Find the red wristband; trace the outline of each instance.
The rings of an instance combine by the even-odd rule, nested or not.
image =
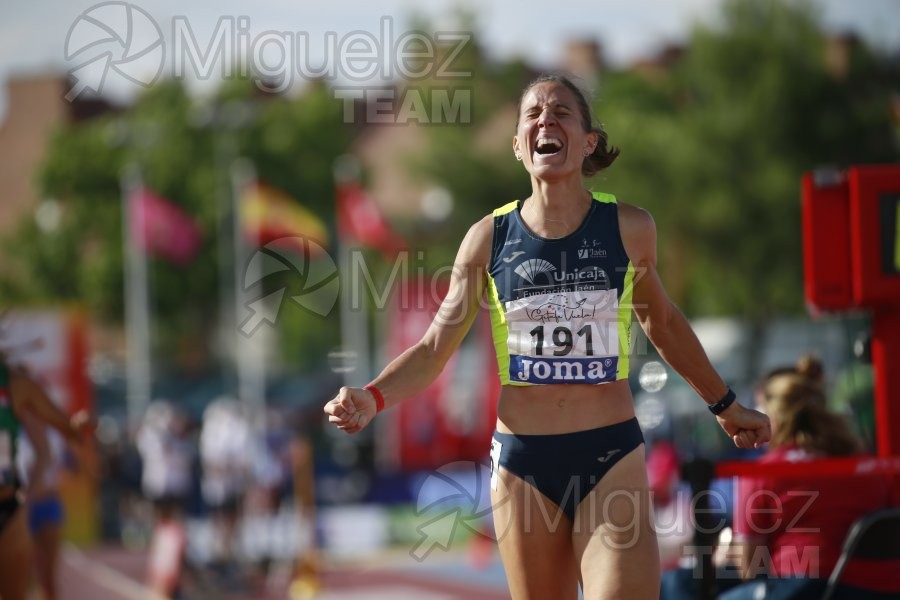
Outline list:
[[[383,411],[385,402],[382,394],[378,388],[371,384],[366,386],[362,389],[369,391],[373,396],[375,400],[376,404],[376,414]]]

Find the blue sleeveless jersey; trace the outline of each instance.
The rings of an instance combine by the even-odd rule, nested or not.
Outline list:
[[[560,239],[544,239],[531,232],[521,218],[519,200],[509,203],[493,212],[494,224],[487,292],[501,384],[508,385],[561,384],[600,384],[627,378],[630,349],[631,303],[634,269],[624,249],[618,225],[618,208],[614,196],[595,192],[586,219],[576,231]]]

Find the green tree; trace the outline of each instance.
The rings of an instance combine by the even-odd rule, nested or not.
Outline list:
[[[861,43],[854,49],[848,73],[842,78],[829,71],[825,61],[826,36],[812,9],[803,2],[733,0],[724,4],[721,25],[714,28],[697,26],[682,58],[662,80],[644,80],[632,72],[607,77],[597,109],[608,127],[612,141],[623,148],[622,156],[608,172],[600,175],[596,184],[652,211],[660,229],[660,265],[675,300],[690,314],[739,314],[760,322],[772,315],[803,310],[799,189],[802,173],[819,166],[896,161],[888,110],[891,80],[884,64]]]
[[[349,147],[350,133],[343,123],[342,107],[323,86],[314,85],[297,99],[263,95],[249,81],[235,81],[223,87],[211,106],[202,107],[192,100],[180,82],[168,81],[150,88],[128,111],[64,125],[54,135],[37,180],[40,196],[57,199],[64,209],[61,224],[55,232],[41,232],[30,218],[23,221],[15,232],[1,241],[11,264],[0,276],[0,293],[9,302],[29,304],[55,302],[82,304],[96,320],[118,325],[123,319],[123,258],[120,174],[126,163],[139,165],[145,185],[179,205],[197,221],[205,240],[194,262],[181,268],[156,257],[150,260],[151,302],[159,357],[169,357],[185,338],[209,340],[218,320],[220,277],[218,240],[222,192],[229,185],[227,164],[233,157],[242,156],[254,161],[261,179],[281,189],[332,224],[334,191],[331,163]],[[337,324],[299,310],[283,311],[286,358],[320,365],[326,358],[314,345],[296,343],[297,332],[327,329],[333,335]]]

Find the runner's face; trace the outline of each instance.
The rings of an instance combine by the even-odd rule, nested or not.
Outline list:
[[[590,132],[585,132],[582,125],[582,119],[574,93],[562,84],[546,82],[534,86],[528,91],[522,101],[518,127],[513,142],[514,152],[521,156],[526,169],[533,176],[543,179],[555,179],[576,174],[580,176],[582,163],[586,152],[592,151],[597,142],[597,134]]]

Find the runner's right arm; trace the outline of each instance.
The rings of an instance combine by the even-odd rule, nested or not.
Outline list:
[[[421,340],[394,359],[371,383],[384,395],[385,409],[421,392],[428,387],[440,373],[448,360],[459,346],[476,318],[486,282],[486,267],[489,259],[493,222],[492,215],[488,215],[470,228],[460,246],[453,268],[449,290],[436,316]],[[329,416],[329,421],[348,433],[355,433],[365,427],[376,414],[376,404],[373,395],[365,389],[342,387],[336,397],[325,405],[324,410]]]

